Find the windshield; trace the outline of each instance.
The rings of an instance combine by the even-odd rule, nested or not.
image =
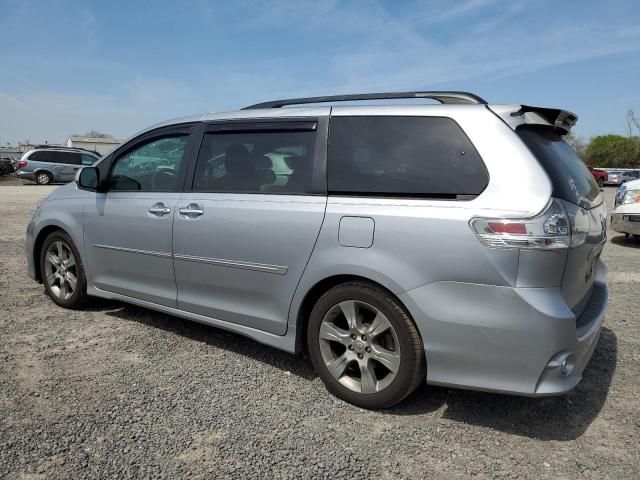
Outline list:
[[[551,128],[543,127],[526,126],[518,129],[518,134],[538,160],[550,178],[553,186],[553,196],[578,205],[589,210],[603,202],[597,183],[588,168],[572,148],[564,141],[560,135]]]

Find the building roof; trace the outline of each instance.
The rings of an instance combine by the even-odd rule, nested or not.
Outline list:
[[[114,144],[119,144],[122,142],[117,139],[105,137],[88,137],[74,136],[70,136],[69,139],[73,142],[93,143]]]

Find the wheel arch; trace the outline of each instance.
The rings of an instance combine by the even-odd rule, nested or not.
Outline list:
[[[409,309],[406,305],[391,288],[369,277],[356,274],[335,274],[321,279],[315,282],[311,287],[307,289],[296,310],[294,315],[296,332],[295,351],[298,354],[306,353],[307,349],[307,344],[306,340],[309,317],[314,306],[321,296],[332,288],[336,286],[344,283],[356,281],[365,282],[387,291],[391,295],[393,295],[396,300],[406,311],[414,323],[416,323]],[[421,331],[417,331],[421,336]]]
[[[34,241],[34,244],[32,252],[36,279],[38,282],[42,282],[42,276],[40,266],[40,253],[45,239],[52,233],[56,231],[60,231],[65,233],[68,235],[70,234],[63,228],[58,225],[52,224],[44,227],[39,231]]]

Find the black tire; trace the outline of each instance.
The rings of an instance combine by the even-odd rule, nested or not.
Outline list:
[[[329,391],[335,396],[360,407],[370,409],[381,409],[388,408],[396,404],[412,393],[419,384],[425,380],[426,368],[423,343],[416,326],[406,310],[393,294],[371,283],[355,281],[338,285],[325,293],[316,303],[311,313],[307,333],[308,350],[313,366]],[[400,349],[400,360],[398,370],[390,384],[378,392],[365,394],[348,388],[337,380],[329,371],[322,357],[319,332],[323,319],[327,313],[339,303],[348,300],[363,302],[374,307],[386,316],[396,333]]]
[[[602,188],[604,185],[604,180],[603,178],[599,178],[597,182],[599,187]]]
[[[53,179],[52,175],[48,172],[40,171],[35,174],[35,182],[40,185],[48,185],[52,183]]]
[[[39,255],[40,274],[44,285],[46,294],[59,306],[70,309],[76,309],[81,307],[86,304],[88,297],[87,292],[86,277],[81,257],[72,239],[66,232],[60,230],[52,233],[44,240]],[[62,298],[55,293],[47,278],[46,261],[46,255],[49,247],[56,242],[61,242],[72,252],[75,262],[75,266],[68,269],[75,275],[76,281],[76,285],[71,295],[67,298]]]

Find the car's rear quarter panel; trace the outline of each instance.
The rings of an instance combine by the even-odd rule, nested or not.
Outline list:
[[[519,273],[519,250],[486,248],[476,237],[468,223],[474,217],[533,217],[545,208],[551,198],[551,184],[542,167],[509,127],[483,106],[455,106],[429,109],[409,106],[376,109],[376,115],[421,115],[450,116],[462,127],[484,161],[490,176],[488,187],[474,200],[430,200],[424,199],[329,196],[325,218],[318,241],[295,297],[292,311],[296,312],[305,292],[322,279],[334,275],[356,275],[375,281],[399,296],[418,324],[425,347],[429,380],[437,383],[446,379],[455,384],[532,393],[541,370],[556,346],[553,342],[541,349],[550,336],[553,322],[563,322],[563,336],[576,333],[572,313],[561,300],[560,284],[561,270],[550,273],[550,282],[557,289],[558,303],[548,306],[548,312],[543,313],[523,299],[516,288],[520,274],[524,286],[535,281],[539,263],[563,265],[564,257],[553,252],[537,258],[528,258]],[[372,218],[374,224],[373,241],[369,248],[345,247],[339,241],[341,219],[349,216]],[[360,107],[333,108],[332,115],[370,115],[372,110]],[[543,316],[549,321],[533,322]],[[512,368],[503,364],[512,361]]]

